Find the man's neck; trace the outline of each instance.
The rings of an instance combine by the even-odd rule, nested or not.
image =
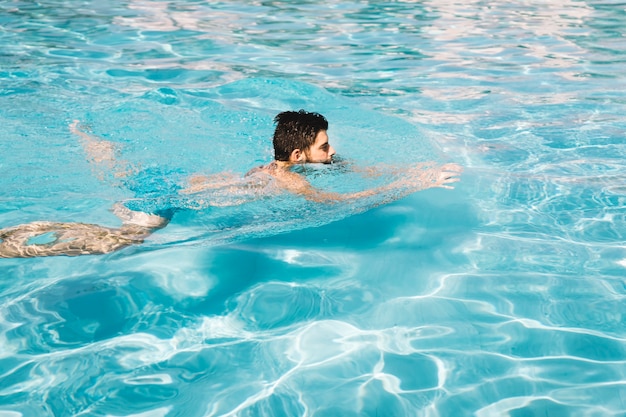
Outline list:
[[[274,160],[273,164],[279,169],[285,171],[289,170],[293,165],[293,163],[289,161],[284,161]]]

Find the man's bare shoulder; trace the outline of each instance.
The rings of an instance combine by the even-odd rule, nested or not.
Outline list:
[[[266,165],[254,168],[247,173],[246,177],[262,175],[267,175],[273,178],[278,186],[292,192],[300,192],[309,185],[308,181],[301,175],[290,170],[289,165],[283,165],[276,161],[274,161]]]

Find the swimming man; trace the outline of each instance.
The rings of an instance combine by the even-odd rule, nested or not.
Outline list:
[[[293,170],[295,165],[316,163],[331,164],[336,150],[329,144],[327,120],[321,114],[301,111],[284,111],[275,117],[276,126],[273,138],[274,160],[267,165],[252,169],[242,178],[225,174],[218,174],[210,177],[198,175],[191,177],[186,188],[176,190],[180,194],[194,194],[213,189],[236,190],[246,188],[259,196],[266,194],[272,190],[283,190],[317,202],[333,203],[366,197],[390,190],[399,190],[397,198],[418,190],[435,187],[452,188],[450,184],[458,181],[461,167],[455,164],[448,164],[436,167],[422,165],[403,171],[403,178],[385,186],[359,192],[344,194],[320,190],[312,186],[304,177]],[[123,221],[120,228],[111,228],[93,224],[78,223],[34,222],[0,230],[0,258],[13,258],[63,255],[72,256],[87,254],[104,254],[132,245],[141,243],[153,232],[166,226],[170,221],[172,210],[159,209],[148,212],[133,209],[118,203],[111,210]],[[102,168],[113,171],[114,176],[121,177],[128,175],[115,158],[113,143],[96,138],[79,129],[76,121],[70,125],[70,131],[79,137],[91,162]],[[227,205],[227,203],[209,205]]]

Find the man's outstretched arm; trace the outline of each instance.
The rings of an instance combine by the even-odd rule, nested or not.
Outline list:
[[[440,188],[453,189],[452,184],[460,180],[459,176],[462,171],[462,166],[455,164],[447,164],[440,166],[430,166],[422,164],[415,167],[405,170],[402,177],[386,185],[371,189],[352,193],[345,193],[327,192],[315,188],[307,181],[299,175],[295,174],[287,179],[281,180],[281,185],[288,190],[294,193],[302,195],[309,200],[324,203],[333,203],[363,198],[385,193],[391,191],[398,191],[394,199],[398,199],[414,192],[431,188]]]

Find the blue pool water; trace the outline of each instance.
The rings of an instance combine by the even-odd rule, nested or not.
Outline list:
[[[329,136],[338,153],[355,165],[407,166],[422,161],[457,162],[466,168],[455,190],[429,189],[388,204],[389,195],[338,205],[313,204],[283,194],[230,207],[212,207],[191,196],[176,203],[185,208],[143,245],[100,256],[0,259],[0,416],[602,416],[626,416],[626,28],[626,6],[617,2],[571,1],[327,1],[173,1],[105,0],[96,2],[8,0],[0,4],[0,228],[40,220],[119,225],[110,209],[116,202],[135,198],[127,182],[94,168],[68,127],[75,118],[97,135],[119,145],[118,158],[157,177],[183,180],[192,173],[240,173],[271,160],[272,117],[279,111],[302,108],[323,113],[330,121]],[[306,172],[315,185],[340,192],[381,185],[390,178],[366,179],[331,167]]]

